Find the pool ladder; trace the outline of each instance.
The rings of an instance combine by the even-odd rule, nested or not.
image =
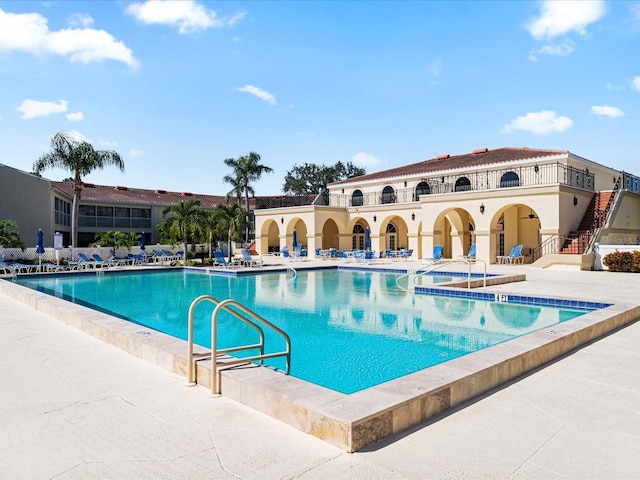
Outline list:
[[[189,307],[188,320],[188,379],[189,383],[195,383],[195,361],[209,357],[212,361],[211,374],[211,393],[220,395],[220,385],[218,381],[218,371],[223,368],[258,361],[262,364],[265,359],[285,357],[286,363],[285,373],[290,374],[291,344],[288,334],[259,315],[233,299],[229,299],[221,301],[209,295],[203,295],[196,298]],[[254,344],[233,346],[223,349],[217,348],[218,317],[223,310],[240,321],[248,325],[258,332],[259,341]],[[211,317],[211,351],[202,353],[194,354],[194,314],[196,306],[205,301],[213,303],[215,307]],[[263,326],[278,334],[284,339],[286,347],[284,351],[265,354],[265,339]],[[260,354],[242,358],[232,358],[221,361],[218,357],[232,352],[236,352],[254,349],[259,349]]]

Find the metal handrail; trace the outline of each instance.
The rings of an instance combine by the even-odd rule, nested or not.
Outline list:
[[[410,278],[411,275],[414,275],[413,282],[415,286],[416,282],[418,277],[433,272],[441,267],[457,263],[463,263],[468,265],[467,280],[467,288],[471,289],[471,265],[479,262],[484,265],[483,288],[486,288],[487,264],[484,260],[468,258],[460,258],[456,259],[449,259],[437,260],[432,263],[426,265],[415,270],[411,270],[396,279],[396,284],[398,288],[408,293],[409,289],[401,287],[399,280],[405,277]]]
[[[285,373],[289,375],[290,367],[291,341],[287,333],[237,301],[230,299],[221,301],[209,295],[203,295],[196,298],[189,307],[188,320],[188,379],[189,383],[195,383],[194,375],[195,371],[195,360],[210,357],[212,361],[211,376],[211,390],[213,394],[220,394],[220,389],[217,381],[218,361],[217,357],[228,353],[259,348],[260,354],[248,357],[240,358],[223,362],[225,367],[248,363],[259,360],[261,364],[267,359],[286,356],[286,364]],[[222,349],[217,349],[217,334],[218,316],[223,311],[229,313],[258,332],[259,342],[254,344],[229,347]],[[216,305],[211,317],[211,352],[193,354],[194,336],[193,328],[194,318],[194,312],[197,305],[204,301],[208,301]],[[259,323],[278,334],[285,340],[286,351],[264,354],[264,331]]]
[[[593,248],[596,241],[599,236],[599,232],[602,228],[609,220],[612,208],[616,200],[619,193],[622,180],[622,176],[619,176],[615,184],[611,195],[604,210],[598,211],[590,227],[589,232],[590,237],[589,237],[587,246],[584,253],[589,253]]]
[[[292,271],[293,275],[292,279],[294,279],[294,281],[297,277],[297,270],[292,267],[288,266],[287,269],[287,273],[289,270]]]

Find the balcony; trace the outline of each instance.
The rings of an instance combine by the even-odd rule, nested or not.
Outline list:
[[[526,187],[560,184],[594,191],[594,174],[586,170],[579,169],[560,163],[551,163],[512,168],[479,171],[462,174],[428,177],[422,178],[416,188],[403,188],[394,190],[388,186],[379,192],[363,192],[356,190],[351,194],[343,194],[331,193],[329,197],[329,205],[336,207],[355,207],[381,205],[395,203],[407,203],[418,202],[420,196],[432,194],[443,194],[472,191],[483,191],[492,189]]]

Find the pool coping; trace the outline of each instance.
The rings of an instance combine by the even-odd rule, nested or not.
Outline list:
[[[405,430],[472,399],[640,318],[640,306],[617,303],[566,322],[525,335],[405,376],[347,395],[277,372],[270,368],[253,365],[247,365],[224,370],[219,373],[222,395],[251,407],[350,452],[355,451]],[[151,329],[8,281],[0,281],[0,293],[21,302],[164,369],[186,377],[188,363],[186,342]],[[210,388],[210,360],[203,360],[196,363],[197,384]],[[450,292],[474,292],[448,285],[441,288]],[[483,289],[489,295],[513,295],[504,291],[494,293]],[[197,346],[196,353],[206,351],[205,347]],[[440,287],[430,286],[429,290],[441,291]],[[567,302],[562,297],[545,297]]]

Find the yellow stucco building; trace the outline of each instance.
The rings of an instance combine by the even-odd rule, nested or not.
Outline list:
[[[636,177],[576,155],[568,151],[521,148],[481,149],[466,154],[438,156],[432,159],[330,184],[311,206],[255,210],[256,251],[261,255],[292,245],[293,232],[312,256],[317,249],[349,250],[365,248],[365,231],[369,228],[372,250],[379,252],[411,248],[414,260],[432,257],[434,245],[442,245],[445,258],[454,258],[467,254],[472,244],[476,244],[477,258],[493,264],[499,256],[508,255],[513,245],[521,244],[525,261],[543,266],[553,263],[574,264],[586,269],[593,266],[593,246],[603,234],[627,239],[640,238],[640,180]]]

